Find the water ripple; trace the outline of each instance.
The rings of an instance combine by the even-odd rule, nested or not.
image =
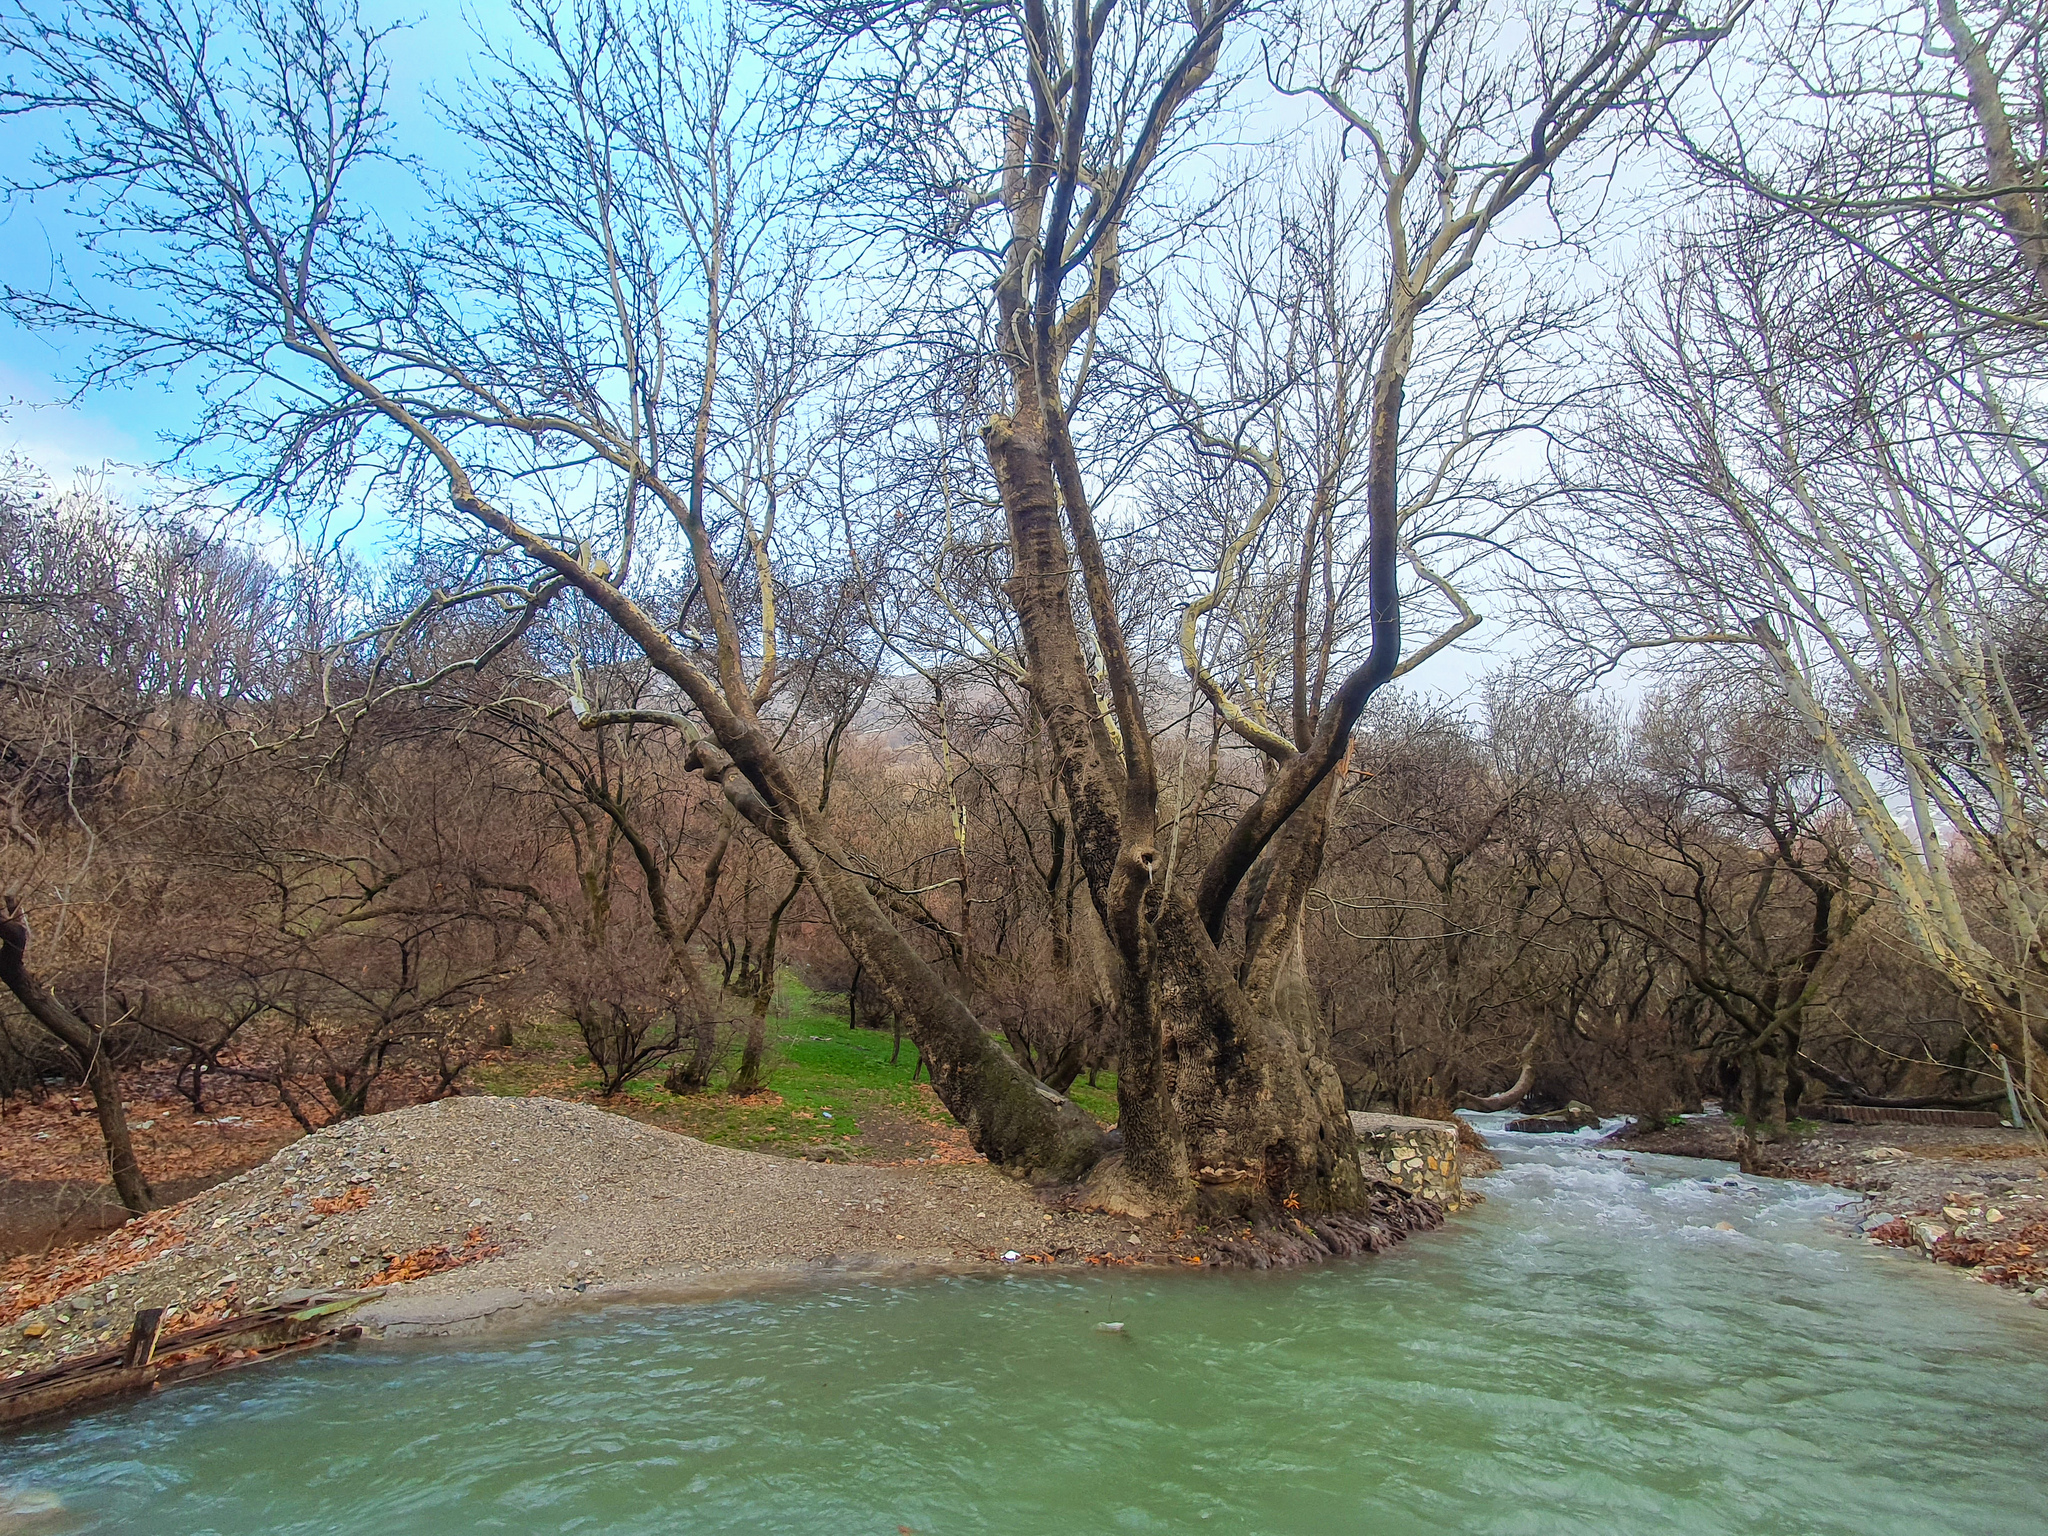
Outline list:
[[[2039,1467],[2048,1457],[2048,1315],[1828,1231],[1841,1192],[1729,1175],[1720,1165],[1616,1156],[1577,1138],[1501,1137],[1506,1166],[1472,1216],[1381,1259],[1282,1276],[1022,1276],[956,1279],[585,1317],[552,1338],[452,1348],[370,1347],[181,1391],[0,1445],[0,1531],[8,1498],[61,1497],[77,1532],[422,1533],[924,1532],[1151,1531],[1349,1533],[1858,1532],[1858,1536],[2033,1529],[2040,1523]]]

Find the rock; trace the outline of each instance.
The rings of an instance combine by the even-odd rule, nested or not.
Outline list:
[[[1529,1134],[1568,1133],[1587,1128],[1598,1128],[1601,1122],[1600,1116],[1587,1106],[1573,1101],[1562,1110],[1524,1117],[1508,1123],[1506,1129],[1511,1132]]]
[[[1925,1218],[1908,1221],[1907,1225],[1916,1246],[1931,1253],[1937,1244],[1950,1236],[1950,1229],[1937,1222]]]

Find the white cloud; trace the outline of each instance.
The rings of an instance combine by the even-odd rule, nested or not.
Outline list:
[[[83,475],[100,478],[110,491],[124,499],[146,498],[160,480],[149,467],[149,448],[130,431],[102,412],[65,403],[63,390],[52,380],[0,363],[0,451],[10,452],[46,473],[54,485],[64,486]]]

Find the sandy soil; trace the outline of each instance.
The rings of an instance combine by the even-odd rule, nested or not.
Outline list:
[[[843,1165],[719,1148],[585,1105],[542,1098],[464,1097],[343,1123],[291,1144],[259,1167],[63,1256],[28,1255],[0,1268],[0,1377],[117,1343],[139,1307],[170,1306],[199,1321],[303,1291],[384,1286],[383,1295],[359,1314],[368,1325],[392,1332],[462,1330],[536,1304],[698,1294],[781,1278],[1012,1262],[1092,1264],[1199,1262],[1199,1235],[1058,1207],[986,1164]]]
[[[2031,1297],[2037,1305],[2048,1307],[2048,1156],[2027,1132],[2009,1129],[1827,1122],[1810,1133],[1774,1146],[1758,1172],[1840,1186],[1863,1195],[1861,1206],[1847,1213],[1871,1242],[1910,1249]],[[1739,1128],[1717,1113],[1686,1118],[1682,1125],[1644,1135],[1618,1134],[1611,1143],[1631,1150],[1734,1160]]]

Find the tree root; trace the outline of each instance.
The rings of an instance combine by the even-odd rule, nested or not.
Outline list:
[[[1373,1186],[1366,1212],[1287,1217],[1279,1224],[1247,1226],[1232,1236],[1210,1236],[1201,1244],[1204,1260],[1215,1265],[1265,1270],[1296,1267],[1333,1258],[1382,1253],[1405,1239],[1412,1232],[1440,1227],[1446,1218],[1443,1209],[1434,1202],[1384,1184]]]

